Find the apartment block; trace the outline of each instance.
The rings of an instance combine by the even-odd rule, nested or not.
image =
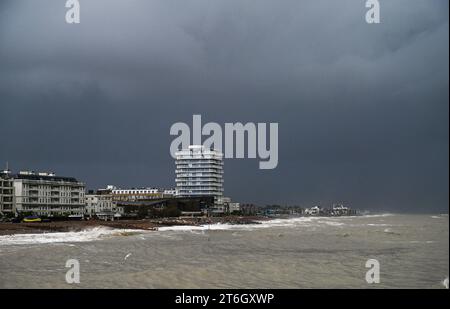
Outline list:
[[[30,171],[22,171],[17,174],[12,176],[13,180],[15,212],[31,212],[37,215],[80,215],[84,213],[85,203],[85,184],[72,177],[63,177],[57,176],[53,173],[37,173]]]
[[[182,197],[212,196],[217,197],[221,197],[223,194],[223,154],[217,150],[207,149],[201,145],[192,145],[187,148],[176,152],[176,171],[176,184],[177,196]]]

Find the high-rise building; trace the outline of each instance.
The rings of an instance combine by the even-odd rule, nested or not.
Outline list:
[[[176,186],[177,196],[183,197],[210,196],[219,197],[223,195],[223,154],[217,150],[207,149],[203,146],[199,145],[194,145],[176,152]]]

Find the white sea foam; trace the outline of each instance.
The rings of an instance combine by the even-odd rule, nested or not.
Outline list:
[[[329,221],[318,221],[319,224],[326,224],[332,226],[342,226],[345,224],[341,222]]]
[[[436,219],[440,219],[444,217],[440,216],[431,216],[431,218]]]
[[[191,232],[196,231],[215,230],[224,230],[228,229],[232,226],[231,225],[221,224],[213,224],[209,225],[193,226],[189,225],[173,226],[160,227],[159,226],[158,231],[187,231]],[[200,234],[202,233],[197,233]]]
[[[343,225],[344,223],[328,221],[323,221],[326,217],[298,217],[300,218],[280,219],[276,219],[261,221],[257,221],[257,224],[222,224],[224,223],[209,224],[197,226],[186,225],[180,226],[172,226],[162,227],[158,228],[158,231],[179,231],[184,232],[188,231],[192,233],[196,231],[200,232],[220,230],[248,230],[268,228],[281,227],[306,226],[311,226],[311,223],[316,222],[320,224],[339,225]]]
[[[29,234],[17,234],[0,236],[0,246],[7,245],[17,245],[55,243],[63,243],[84,242],[91,241],[107,237],[119,236],[123,233],[135,232],[142,233],[140,230],[118,229],[112,229],[104,227],[97,227],[77,232],[59,232],[51,233]]]
[[[381,214],[365,215],[364,215],[360,217],[370,218],[383,217],[387,217],[394,216],[394,214],[390,213],[383,213],[385,214]]]
[[[376,215],[368,215],[357,217],[301,217],[285,219],[277,219],[258,221],[258,224],[226,224],[220,223],[197,226],[183,225],[185,226],[170,226],[157,228],[159,232],[172,231],[198,233],[203,234],[208,231],[227,230],[250,231],[256,229],[274,228],[283,227],[296,227],[319,228],[322,226],[342,226],[347,223],[341,222],[351,218],[380,217],[392,216],[392,214],[378,214]],[[52,243],[62,243],[85,242],[101,239],[107,237],[119,236],[123,233],[136,232],[141,234],[145,232],[140,230],[118,229],[112,229],[105,227],[97,227],[92,229],[76,232],[65,232],[32,234],[20,234],[0,236],[0,246],[5,245],[35,244]],[[162,233],[147,232],[154,235],[162,235]],[[389,229],[384,231],[389,233]],[[164,235],[169,237],[171,235]]]
[[[446,278],[442,281],[442,285],[447,289],[449,289],[449,279],[448,277]]]

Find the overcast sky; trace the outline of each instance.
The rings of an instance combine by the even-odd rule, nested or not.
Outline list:
[[[449,130],[449,25],[448,0],[397,0],[381,1],[381,24],[366,24],[364,0],[94,0],[81,0],[81,24],[66,25],[64,0],[1,0],[0,8],[0,163],[8,161],[12,170],[48,170],[85,181],[88,188],[97,188],[112,184],[122,187],[175,186],[174,162],[168,150],[173,137],[169,135],[170,126],[179,120],[191,124],[193,114],[201,114],[204,122],[279,122],[279,164],[275,170],[259,170],[256,159],[226,159],[225,164],[225,194],[238,201],[262,204],[273,203],[328,206],[331,201],[347,201],[352,207],[384,211],[448,212],[449,198]]]

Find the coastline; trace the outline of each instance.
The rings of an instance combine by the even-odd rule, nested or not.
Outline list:
[[[58,221],[50,222],[22,223],[0,222],[0,236],[16,235],[21,234],[36,234],[74,232],[81,232],[97,228],[104,227],[116,230],[131,230],[156,231],[160,228],[178,226],[202,226],[212,224],[225,224],[236,225],[261,224],[267,221],[283,219],[302,218],[345,218],[356,216],[291,216],[289,215],[285,216],[271,217],[259,215],[251,216],[232,216],[212,217],[181,217],[149,219],[125,219],[113,221],[92,220],[72,221]],[[358,215],[366,218],[392,216],[396,214],[390,213],[373,213],[375,214]],[[425,214],[435,218],[448,217],[448,214]]]
[[[0,222],[0,236],[8,235],[23,234],[55,233],[58,232],[80,232],[88,229],[100,227],[108,227],[114,229],[146,230],[147,231],[156,230],[161,227],[174,226],[182,226],[187,225],[198,226],[208,224],[258,224],[262,221],[269,220],[269,218],[261,216],[242,217],[240,216],[226,216],[224,217],[200,217],[178,218],[163,218],[153,219],[131,220],[104,221],[98,220],[72,221],[39,222],[33,223],[10,223]]]

